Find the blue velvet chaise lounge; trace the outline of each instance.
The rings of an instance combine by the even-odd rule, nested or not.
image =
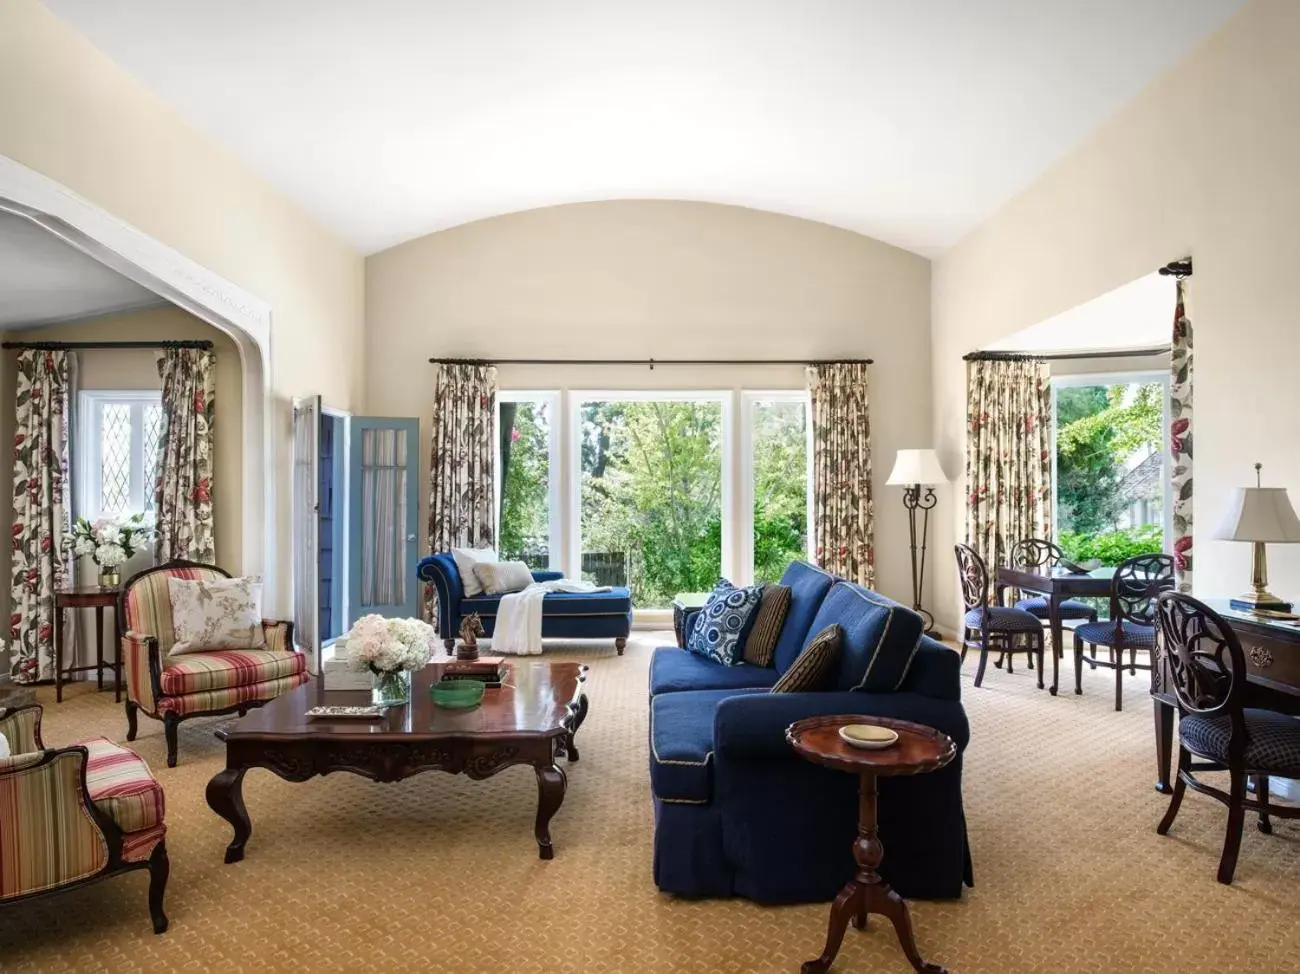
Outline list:
[[[973,880],[961,791],[962,753],[969,739],[969,726],[960,699],[959,654],[922,635],[919,617],[887,598],[798,561],[788,568],[781,582],[791,588],[791,603],[776,646],[774,667],[720,665],[674,646],[655,649],[650,668],[650,772],[655,822],[652,873],[660,890],[684,897],[742,897],[769,904],[830,900],[856,870],[851,851],[858,824],[857,778],[800,760],[785,739],[785,728],[802,717],[845,714],[899,718],[935,727],[954,738],[959,754],[946,768],[930,774],[880,779],[879,820],[885,855],[880,873],[902,897],[955,899]],[[769,693],[770,689],[816,633],[833,622],[842,626],[842,656],[834,687],[816,692]],[[890,692],[860,689],[869,683]]]
[[[614,587],[610,591],[590,593],[548,593],[543,600],[542,638],[613,638],[618,655],[623,655],[632,620],[631,594],[626,587]],[[438,631],[448,651],[452,650],[463,618],[478,612],[486,636],[492,636],[501,595],[484,595],[466,598],[460,572],[451,554],[443,553],[427,556],[420,561],[417,570],[419,579],[433,585],[438,599]],[[535,582],[563,579],[563,572],[532,571]]]

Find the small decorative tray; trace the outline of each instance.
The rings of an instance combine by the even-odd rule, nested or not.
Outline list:
[[[839,736],[846,743],[854,747],[871,750],[886,748],[896,743],[899,738],[898,733],[889,728],[877,725],[867,724],[850,724],[842,726],[839,730]]]
[[[378,705],[350,706],[338,705],[314,706],[304,714],[310,719],[357,719],[362,720],[377,719],[384,716],[386,708]]]

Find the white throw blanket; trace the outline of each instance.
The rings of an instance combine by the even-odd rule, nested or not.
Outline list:
[[[561,579],[545,582],[535,582],[520,592],[507,594],[501,598],[491,641],[493,653],[507,653],[521,655],[537,655],[542,653],[542,625],[543,601],[547,594],[556,592],[593,593],[611,591],[609,586],[597,586],[590,582]]]

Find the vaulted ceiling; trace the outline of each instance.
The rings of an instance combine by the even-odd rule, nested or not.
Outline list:
[[[827,222],[930,256],[950,246],[1063,155],[1242,5],[1243,0],[623,0],[466,2],[449,0],[48,0],[46,5],[202,130],[365,254],[467,221],[535,207],[612,198],[672,198],[744,205]]]

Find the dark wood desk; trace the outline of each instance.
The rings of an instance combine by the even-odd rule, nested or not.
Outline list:
[[[998,604],[1003,602],[1002,594],[1005,589],[1012,588],[1047,596],[1049,612],[1048,618],[1053,648],[1052,654],[1053,674],[1049,691],[1053,696],[1058,693],[1060,655],[1064,650],[1062,639],[1063,626],[1060,614],[1060,604],[1069,598],[1082,597],[1109,598],[1114,567],[1103,567],[1085,574],[1075,574],[1059,567],[1052,568],[1048,572],[1010,567],[999,567],[996,572],[995,587]]]
[[[115,609],[120,590],[116,588],[106,588],[96,585],[57,590],[55,594],[55,605],[54,636],[56,702],[61,703],[64,675],[96,670],[98,689],[103,691],[104,651],[104,609],[111,608]],[[70,666],[65,670],[62,664],[64,626],[63,622],[65,609],[93,608],[95,612],[96,638],[96,663],[84,666]],[[121,702],[122,669],[120,644],[115,650],[113,663],[108,664],[115,676],[115,702]]]
[[[1300,716],[1300,626],[1232,609],[1228,599],[1205,599],[1206,604],[1220,614],[1236,633],[1241,643],[1248,668],[1246,706],[1260,706]],[[1177,704],[1163,656],[1157,651],[1158,660],[1153,660],[1152,684],[1157,752],[1157,791],[1169,794],[1173,741],[1173,719]]]

